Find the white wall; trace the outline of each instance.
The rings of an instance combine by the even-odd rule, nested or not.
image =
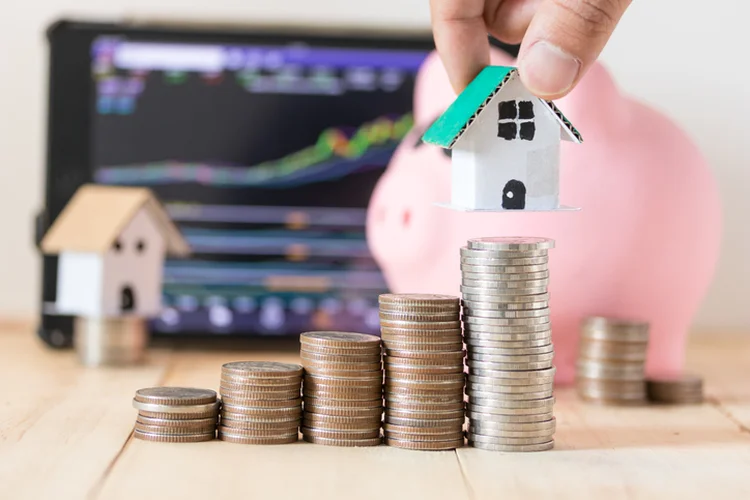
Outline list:
[[[750,109],[750,69],[745,52],[750,46],[750,35],[746,26],[750,7],[742,0],[714,0],[708,3],[697,0],[634,1],[602,57],[625,90],[664,110],[690,133],[713,164],[724,201],[726,219],[724,247],[718,275],[695,326],[750,331],[750,203],[750,168],[747,151]],[[395,27],[425,27],[429,26],[428,0],[382,0],[375,2],[344,0],[215,0],[208,2],[193,0],[28,0],[24,2],[5,2],[0,19],[0,227],[3,235],[0,244],[0,315],[28,315],[36,312],[40,264],[32,245],[32,215],[41,204],[45,101],[45,45],[42,31],[49,23],[62,15],[106,19],[129,15],[301,23],[327,23]]]

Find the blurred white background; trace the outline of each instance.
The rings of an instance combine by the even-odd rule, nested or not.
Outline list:
[[[747,24],[750,5],[742,0],[714,0],[706,3],[695,0],[640,0],[631,5],[601,59],[614,74],[622,89],[667,113],[692,136],[712,164],[719,183],[725,210],[725,227],[722,258],[716,278],[695,325],[697,330],[750,331],[750,167],[746,148],[750,142],[750,94],[747,52],[750,46]],[[61,17],[111,21],[127,16],[327,25],[429,28],[428,0],[380,0],[374,3],[349,0],[213,0],[209,2],[190,0],[28,0],[24,2],[5,2],[0,19],[0,226],[3,235],[0,245],[0,316],[30,318],[38,309],[40,260],[33,246],[32,217],[42,203],[46,99],[46,47],[43,30],[52,22]]]

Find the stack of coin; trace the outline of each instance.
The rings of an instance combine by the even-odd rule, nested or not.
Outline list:
[[[646,401],[645,370],[646,353],[649,335],[649,325],[643,322],[631,321],[601,317],[588,317],[582,323],[576,378],[577,392],[581,398],[587,401],[608,405],[643,405]]]
[[[230,442],[244,444],[282,444],[296,442],[298,438],[301,413],[301,401],[300,392],[303,370],[301,365],[266,361],[245,361],[227,363],[222,366],[220,391],[222,398],[221,420],[218,433],[219,439]]]
[[[300,336],[302,362],[305,370],[303,389],[304,403],[304,412],[302,428],[303,440],[313,443],[337,446],[374,446],[381,443],[380,431],[383,407],[382,396],[382,368],[380,339],[376,336],[358,333],[336,332],[307,332]]]
[[[214,440],[220,404],[215,391],[206,389],[175,387],[154,387],[137,390],[132,405],[139,411],[134,430],[134,437],[142,440],[164,442],[197,442]]]
[[[554,353],[552,342],[548,299],[548,250],[554,247],[554,241],[541,238],[515,238],[499,237],[473,239],[461,250],[462,294],[464,333],[467,350],[468,379],[467,384],[469,428],[467,435],[470,446],[495,451],[541,451],[553,448],[556,423],[553,413]]]
[[[702,378],[692,375],[683,375],[685,376],[650,378],[646,380],[647,393],[649,400],[655,403],[679,405],[692,404],[701,404],[703,401],[703,382]]]
[[[410,294],[384,294],[379,297],[381,336],[385,350],[385,412],[384,435],[386,445],[415,450],[450,450],[464,445],[463,427],[465,414],[463,389],[465,384],[463,347],[460,324],[460,303],[457,297],[445,295]]]

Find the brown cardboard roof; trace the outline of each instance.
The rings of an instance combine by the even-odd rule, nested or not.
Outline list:
[[[141,208],[145,208],[164,236],[168,254],[183,256],[190,254],[190,248],[160,202],[149,189],[133,187],[117,187],[88,184],[80,187],[47,232],[41,243],[41,250],[47,254],[55,254],[66,251],[103,253],[108,250],[125,227]]]

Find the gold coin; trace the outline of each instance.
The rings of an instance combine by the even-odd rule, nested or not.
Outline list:
[[[230,427],[222,425],[219,425],[218,432],[224,434],[231,434],[235,436],[256,438],[271,437],[288,437],[298,434],[297,428],[289,428],[286,430],[281,431],[269,429],[254,429]]]
[[[303,436],[307,436],[332,439],[368,439],[375,438],[380,436],[380,428],[379,424],[376,428],[362,431],[358,430],[333,430],[317,428],[312,428],[303,426],[301,429]]]
[[[379,363],[381,360],[381,355],[379,351],[377,354],[355,355],[342,355],[320,354],[314,354],[303,350],[300,353],[301,358],[304,362],[308,361],[314,364],[348,364],[346,365],[363,363],[364,364]]]
[[[215,432],[194,434],[182,435],[148,433],[146,433],[134,430],[133,435],[134,438],[146,441],[169,443],[189,443],[209,441],[215,439]]]
[[[315,388],[311,389],[307,389],[303,392],[303,396],[311,398],[323,398],[333,400],[360,401],[370,401],[382,399],[382,391],[379,387],[376,391],[371,390],[361,391],[325,391]]]
[[[157,405],[175,406],[184,405],[202,405],[215,403],[217,399],[217,395],[215,391],[206,389],[179,387],[152,387],[137,390],[134,399],[136,402]]]
[[[144,425],[164,427],[186,428],[190,429],[194,428],[198,429],[206,427],[215,426],[217,421],[217,417],[195,419],[177,420],[161,418],[155,418],[143,416],[139,414],[136,421]]]
[[[370,379],[382,377],[382,368],[380,363],[364,366],[350,366],[346,365],[342,368],[334,367],[331,365],[318,365],[306,364],[305,369],[307,373],[320,376],[332,376],[356,379]]]
[[[424,427],[419,427],[395,425],[390,423],[383,424],[383,430],[388,433],[397,434],[434,435],[441,435],[459,432],[461,432],[463,422],[448,425]]]
[[[223,396],[222,398],[223,404],[235,407],[252,408],[275,408],[290,409],[298,407],[301,403],[301,399],[299,396],[295,399],[276,400],[272,399],[252,399],[238,398]]]
[[[386,347],[385,354],[390,358],[415,359],[448,361],[450,360],[458,362],[463,360],[466,354],[466,352],[461,349],[450,351],[440,351],[427,353],[423,351],[413,351],[393,349]]]
[[[249,437],[227,432],[218,432],[218,439],[223,441],[240,444],[270,445],[294,443],[298,441],[299,437],[297,433],[292,434],[268,437]]]
[[[462,414],[459,418],[443,419],[431,418],[427,416],[423,418],[403,418],[386,415],[384,420],[386,424],[397,426],[410,428],[413,427],[421,428],[425,427],[452,428],[461,428],[465,422],[465,418]]]
[[[463,350],[463,344],[458,336],[456,339],[449,342],[415,342],[389,340],[383,339],[383,343],[387,354],[389,350],[398,351],[411,351],[415,353],[419,353],[430,354],[444,352],[454,352]]]
[[[384,434],[384,439],[394,439],[413,442],[442,442],[463,439],[464,437],[464,433],[462,429],[451,431],[440,434],[406,433],[389,432],[385,430]]]
[[[393,382],[400,382],[409,383],[413,382],[418,383],[457,382],[464,383],[466,376],[462,371],[461,373],[437,374],[411,373],[399,373],[390,375],[386,374],[386,383]]]
[[[222,374],[234,377],[243,377],[248,379],[267,378],[288,378],[301,376],[303,372],[301,366],[297,364],[284,363],[269,361],[240,361],[238,362],[232,362],[222,365]]]
[[[295,407],[269,408],[258,408],[241,406],[228,404],[223,404],[222,413],[229,413],[243,415],[253,415],[257,417],[261,417],[281,418],[301,415],[301,408],[298,403]]]
[[[306,396],[302,399],[305,405],[309,405],[326,407],[330,406],[344,408],[375,408],[382,405],[382,396],[377,396],[371,399],[365,400],[355,400],[340,398],[342,399],[337,399],[322,397],[314,397]]]
[[[420,419],[424,418],[427,419],[443,420],[464,418],[464,410],[463,408],[456,410],[405,410],[393,408],[385,408],[386,422],[393,418]]]
[[[303,440],[310,443],[330,446],[347,447],[363,447],[376,446],[380,445],[382,441],[380,437],[364,439],[334,439],[307,435],[303,435]]]
[[[446,312],[430,312],[400,311],[397,312],[380,309],[379,316],[381,321],[400,321],[426,323],[453,321],[458,321],[459,317],[459,313],[458,309]]]
[[[463,410],[465,406],[463,400],[451,403],[421,403],[409,401],[405,402],[388,399],[385,404],[385,407],[389,410],[398,410],[406,412],[454,411]]]
[[[218,405],[216,409],[204,410],[192,413],[177,413],[139,410],[138,415],[141,417],[162,419],[175,420],[182,420],[187,421],[205,418],[213,418],[215,419],[218,414]]]
[[[305,332],[300,335],[300,342],[303,346],[317,346],[333,348],[347,348],[351,349],[358,348],[373,349],[380,346],[380,338],[374,335],[351,332],[320,331],[318,332]],[[312,347],[305,347],[309,351]]]
[[[416,329],[445,330],[455,330],[461,328],[461,323],[458,319],[447,321],[436,321],[430,322],[383,319],[381,318],[380,323],[381,327],[404,329]]]
[[[328,406],[323,406],[307,403],[304,407],[305,414],[311,413],[323,415],[353,417],[360,417],[382,415],[383,411],[382,405],[371,408],[350,408],[330,405]]]
[[[333,347],[318,345],[302,344],[300,352],[303,352],[311,354],[341,356],[376,356],[381,354],[381,347],[379,344],[366,347],[356,347],[352,348],[346,347]]]
[[[445,441],[410,441],[386,437],[384,443],[389,446],[412,450],[435,451],[446,450],[450,450],[463,447],[464,443],[463,437],[456,439]]]
[[[421,306],[440,306],[448,308],[458,308],[460,303],[459,297],[441,294],[381,294],[379,297],[379,303],[381,307],[385,305],[399,305],[409,307],[417,308]]]
[[[176,435],[192,435],[209,433],[215,431],[216,427],[216,421],[212,424],[206,425],[199,427],[183,428],[185,427],[167,427],[155,425],[149,425],[138,422],[135,422],[134,430],[147,434]]]
[[[297,430],[300,425],[300,419],[290,420],[292,421],[267,422],[243,421],[239,420],[222,419],[222,424],[225,429],[253,430],[262,431],[272,431],[275,433],[283,433],[283,431],[288,431],[290,433]]]

